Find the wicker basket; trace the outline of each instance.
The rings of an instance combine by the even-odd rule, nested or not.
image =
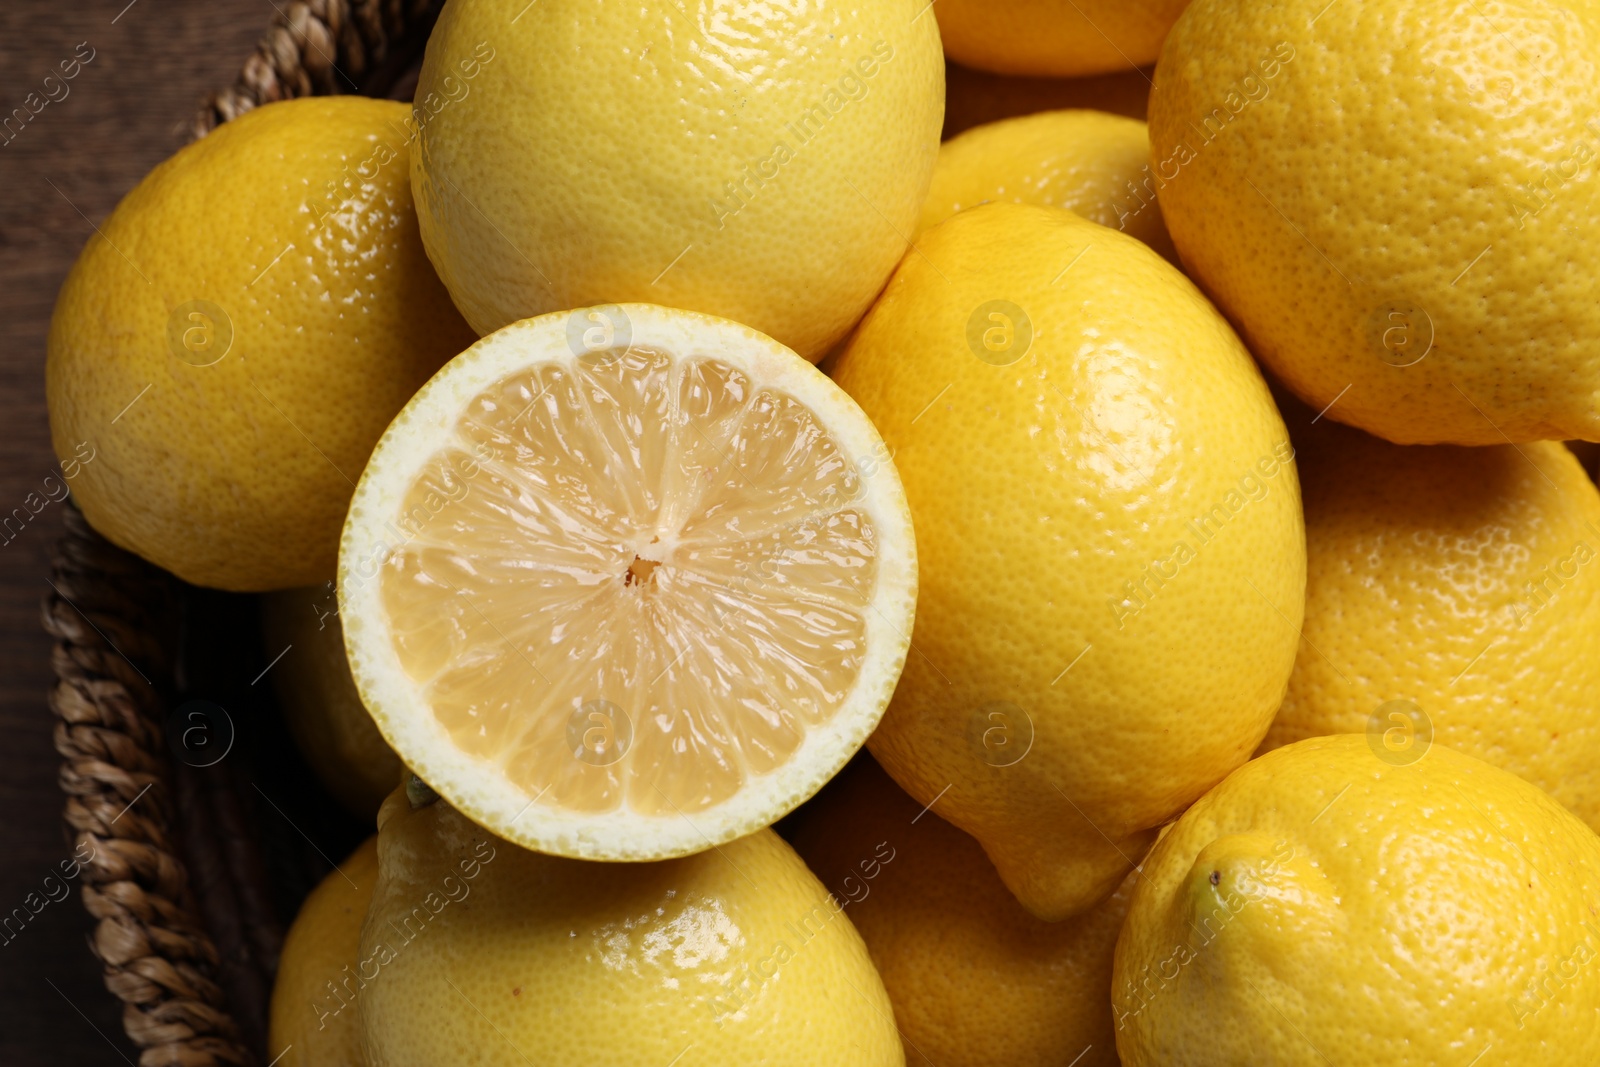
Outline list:
[[[322,875],[372,829],[350,818],[322,791],[293,748],[261,676],[270,665],[261,651],[254,598],[197,589],[106,542],[69,506],[43,610],[44,627],[54,638],[52,708],[68,830],[82,864],[82,900],[95,921],[90,947],[103,963],[107,988],[124,1003],[123,1024],[145,1067],[267,1065],[266,1012],[286,922]],[[297,96],[352,93],[409,99],[424,44],[443,0],[295,0],[285,4],[232,87],[214,94],[187,127],[194,138],[259,104]]]

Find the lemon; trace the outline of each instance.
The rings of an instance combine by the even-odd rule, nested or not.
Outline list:
[[[361,929],[379,874],[377,836],[368,838],[314,889],[303,903],[284,942],[271,999],[268,1036],[269,1054],[280,1067],[365,1067],[360,1024],[355,1002],[358,989]]]
[[[1591,653],[1600,639],[1600,496],[1572,454],[1553,441],[1515,447],[1397,446],[1324,420],[1301,439],[1300,467],[1305,504],[1308,565],[1304,644],[1265,747],[1271,748],[1320,734],[1369,732],[1390,743],[1395,759],[1416,758],[1428,743],[1441,743],[1505,769],[1543,788],[1594,827],[1600,828],[1600,730],[1593,713],[1600,700],[1600,664]]]
[[[54,449],[65,457],[87,442],[96,455],[73,482],[74,495],[89,522],[107,538],[194,583],[245,592],[308,585],[333,577],[339,531],[355,479],[386,423],[433,370],[473,340],[427,261],[417,230],[408,181],[406,108],[393,102],[341,97],[279,102],[256,109],[177,152],[127,195],[79,256],[57,301],[48,344],[47,393]]]
[[[269,669],[284,717],[297,746],[325,788],[352,814],[371,822],[383,800],[402,778],[403,767],[374,725],[361,700],[350,673],[332,582],[324,585],[278,592],[262,597],[261,618],[265,656],[273,661]]]
[[[696,9],[675,5],[628,6],[597,0],[455,0],[443,13],[429,43],[415,98],[423,120],[412,173],[424,241],[458,307],[482,334],[539,313],[611,301],[644,301],[724,316],[765,332],[813,361],[822,358],[864,312],[907,246],[934,161],[942,117],[943,67],[935,19],[914,19],[902,0],[867,0],[849,5]]]
[[[978,843],[912,800],[865,754],[796,814],[789,840],[845,910],[865,942],[887,990],[910,1058],[915,1062],[966,1067],[1118,1067],[1109,998],[1114,948],[1128,902],[1127,885],[1087,914],[1067,922],[1045,923],[1025,911],[1004,887]]]
[[[1141,240],[1170,260],[1176,259],[1152,192],[1142,199],[1137,182],[1143,181],[1149,154],[1148,131],[1143,121],[1091,110],[1061,110],[1008,119],[969,130],[942,144],[918,230],[925,230],[965,208],[988,202],[1011,202],[1063,208]]]
[[[729,321],[646,305],[612,305],[531,319],[489,336],[446,366],[403,410],[377,446],[352,502],[340,563],[340,614],[355,682],[381,733],[410,767],[481,825],[533,849],[584,858],[653,859],[699,851],[768,825],[814,792],[847,761],[879,721],[906,658],[916,595],[916,550],[904,493],[882,440],[858,407],[820,371],[770,339]]]
[[[1163,40],[1189,0],[1070,0],[1064,5],[1048,0],[1012,0],[999,6],[975,0],[940,0],[927,4],[935,12],[946,54],[958,64],[1002,74],[1059,77],[1074,77],[1119,72],[1155,62]]]
[[[894,455],[916,523],[922,582],[911,657],[871,749],[885,769],[918,800],[981,841],[1005,883],[1034,915],[1059,920],[1110,895],[1162,825],[1248,757],[1267,730],[1290,675],[1303,605],[1305,555],[1298,485],[1286,429],[1250,356],[1223,319],[1182,275],[1140,242],[1059,209],[992,203],[961,213],[922,235],[836,364],[835,377],[874,421]]]
[[[1136,69],[1080,78],[1036,78],[999,75],[947,63],[944,137],[950,137],[978,125],[1046,110],[1065,109],[1095,109],[1144,121],[1151,84],[1151,71]]]
[[[1165,41],[1150,102],[1152,158],[1167,226],[1189,272],[1238,326],[1255,354],[1314,409],[1399,443],[1495,444],[1567,437],[1600,440],[1600,309],[1590,296],[1600,238],[1600,92],[1587,51],[1600,32],[1600,6],[1535,4],[1467,13],[1445,0],[1329,4],[1324,0],[1297,0],[1265,6],[1245,0],[1196,0]]]
[[[1379,758],[1360,734],[1304,740],[1251,761],[1193,806],[1149,854],[1117,947],[1113,1000],[1124,1067],[1193,1063],[1326,1067],[1328,1063],[1394,1067],[1460,1063],[1586,1067],[1600,1057],[1600,920],[1593,905],[1600,888],[1600,838],[1545,793],[1505,772],[1436,744],[1418,762],[1400,767]]]
[[[899,1067],[905,1062],[889,1002],[858,933],[789,846],[768,829],[693,857],[648,864],[593,863],[530,852],[485,832],[441,801],[415,810],[399,791],[380,813],[380,879],[362,936],[361,958],[374,976],[360,989],[360,1015],[372,1067],[525,1063],[548,1067],[588,1067],[603,1064]]]

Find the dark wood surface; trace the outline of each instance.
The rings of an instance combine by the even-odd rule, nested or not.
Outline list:
[[[93,57],[69,83],[66,98],[48,104],[14,139],[0,146],[0,514],[9,514],[57,470],[50,448],[43,392],[44,349],[51,308],[64,275],[97,225],[143,174],[183,143],[178,128],[209,90],[228,85],[275,13],[272,0],[28,0],[0,2],[0,117],[23,105],[60,63],[93,48]],[[60,504],[51,503],[0,551],[0,916],[20,907],[70,853],[62,828],[50,716],[44,700],[50,680],[48,643],[39,623],[39,602],[47,582],[50,548],[60,529]],[[72,884],[69,897],[46,905],[13,939],[0,941],[0,1063],[13,1067],[136,1063],[136,1053],[122,1036],[119,1013],[84,942],[90,922]]]

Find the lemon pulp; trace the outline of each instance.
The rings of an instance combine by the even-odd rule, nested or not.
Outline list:
[[[863,476],[808,407],[717,358],[678,357],[640,345],[520,369],[471,398],[447,442],[423,464],[404,495],[397,522],[408,540],[388,557],[379,581],[396,658],[459,750],[492,761],[533,799],[575,812],[631,811],[653,817],[705,810],[734,796],[751,777],[778,769],[840,708],[860,675],[878,567],[875,523],[856,503]]]

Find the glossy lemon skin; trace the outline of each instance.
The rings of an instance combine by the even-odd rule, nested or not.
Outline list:
[[[916,523],[921,578],[912,652],[888,712],[868,746],[900,786],[981,841],[1005,882],[1034,915],[1059,920],[1086,909],[1111,893],[1162,825],[1247,758],[1265,732],[1289,678],[1303,605],[1305,556],[1298,484],[1284,426],[1250,357],[1221,317],[1182,275],[1138,241],[1057,209],[992,203],[959,214],[924,234],[834,367],[835,377],[873,419],[893,453]]]
[[[431,36],[415,99],[427,114],[412,174],[427,248],[460,309],[482,334],[536,314],[608,302],[645,301],[729,318],[770,335],[815,363],[865,311],[907,245],[937,150],[943,103],[943,62],[934,18],[913,19],[899,0],[845,0],[798,6],[622,5],[594,0],[461,0],[448,6]]]
[[[984,3],[979,0],[941,0],[931,8],[937,16],[946,53],[959,64],[1000,74],[1057,77],[1078,77],[1122,71],[1153,63],[1170,28],[1189,0],[1080,0],[1060,5],[1049,0],[1008,0],[1003,4]]]
[[[1272,748],[1318,734],[1421,729],[1434,740],[1516,774],[1552,794],[1593,827],[1600,828],[1600,661],[1590,653],[1600,632],[1600,494],[1569,450],[1554,442],[1479,447],[1399,446],[1324,420],[1297,436],[1306,517],[1308,569],[1304,638],[1287,693],[1263,747]],[[1421,712],[1425,726],[1390,719],[1392,700]]]
[[[95,451],[71,485],[85,517],[105,537],[195,584],[251,592],[306,585],[333,578],[340,527],[356,479],[386,423],[433,371],[473,340],[425,257],[411,204],[404,105],[352,96],[294,100],[259,107],[178,151],[129,193],[86,246],[65,282],[52,319],[46,371],[52,440],[58,456],[73,457],[84,442]]]
[[[368,838],[314,889],[302,904],[284,942],[270,1004],[268,1046],[283,1067],[365,1067],[361,1029],[355,1003],[356,987],[350,976],[358,963],[360,933],[378,877],[377,837]]]
[[[1148,132],[1143,121],[1091,110],[1059,110],[1003,120],[966,131],[942,144],[918,230],[926,230],[961,210],[988,202],[1026,203],[1066,209],[1099,224],[1115,228],[1151,246],[1171,262],[1177,256],[1166,233],[1153,192],[1141,197],[1136,183],[1143,181],[1149,154]]]
[[[1353,5],[1301,0],[1264,5],[1243,0],[1197,0],[1178,21],[1164,45],[1149,106],[1153,164],[1168,228],[1189,272],[1236,324],[1258,358],[1314,409],[1398,443],[1495,444],[1565,438],[1600,440],[1600,315],[1591,294],[1600,249],[1600,85],[1591,56],[1600,33],[1600,5],[1521,0],[1464,15],[1445,0],[1391,0]]]
[[[980,844],[907,796],[868,755],[863,754],[785,826],[789,839],[821,881],[845,906],[882,976],[912,1059],[955,1067],[1118,1067],[1108,995],[1115,943],[1129,900],[1129,884],[1086,914],[1066,922],[1044,923],[1021,907],[1000,880]]]
[[[1600,913],[1600,838],[1546,794],[1514,776],[1435,743],[1420,760],[1402,766],[1379,758],[1362,734],[1312,738],[1254,759],[1190,808],[1149,855],[1117,947],[1113,998],[1119,1054],[1125,1067],[1217,1067],[1245,1063],[1303,1067],[1342,1062],[1394,1067],[1480,1062],[1580,1067],[1600,1057]]]
[[[378,888],[362,935],[361,952],[372,978],[358,996],[367,1052],[372,1067],[485,1067],[507,1063],[507,1045],[540,1067],[613,1067],[671,1062],[729,1064],[901,1067],[904,1057],[886,994],[858,934],[793,851],[769,829],[684,859],[632,864],[579,861],[533,853],[489,834],[440,801],[414,811],[401,790],[380,811]]]

